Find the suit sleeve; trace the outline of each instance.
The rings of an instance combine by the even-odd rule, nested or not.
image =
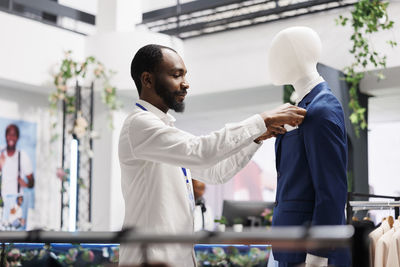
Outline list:
[[[344,126],[330,119],[327,119],[319,114],[317,118],[312,118],[312,123],[304,125],[303,137],[309,166],[315,191],[315,203],[312,222],[313,225],[338,225],[343,224],[344,216],[344,211],[347,194],[347,144]]]

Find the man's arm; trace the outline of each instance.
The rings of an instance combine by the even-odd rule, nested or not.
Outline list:
[[[192,169],[197,168],[209,168],[213,166],[252,143],[256,139],[265,133],[268,127],[277,132],[284,132],[283,124],[287,124],[296,125],[302,121],[305,114],[305,110],[289,105],[284,105],[275,110],[255,115],[241,122],[228,124],[222,129],[205,136],[194,136],[176,128],[167,126],[151,113],[145,112],[137,114],[128,120],[128,126],[121,131],[121,136],[128,135],[129,145],[132,152],[137,158],[154,161],[185,167]]]
[[[248,164],[254,154],[258,149],[261,145],[255,144],[257,143],[252,143],[226,159],[209,168],[204,169],[202,168],[194,168],[190,169],[193,179],[199,180],[205,183],[212,184],[220,184],[225,183],[232,178]]]
[[[155,116],[149,113],[142,113],[140,118],[133,118],[127,129],[129,137],[129,144],[133,155],[137,158],[165,163],[191,169],[205,168],[209,168],[252,143],[259,136],[266,131],[265,123],[260,115],[255,115],[241,122],[227,124],[223,129],[216,131],[204,136],[196,136],[176,128],[167,126]],[[122,135],[126,133],[122,132]]]

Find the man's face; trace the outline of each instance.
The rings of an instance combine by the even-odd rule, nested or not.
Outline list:
[[[193,185],[194,195],[196,200],[204,195],[205,191],[205,185],[204,183],[197,180],[192,180]]]
[[[16,144],[18,140],[18,136],[16,131],[14,127],[11,127],[7,133],[6,136],[7,147],[10,148],[15,148]]]
[[[162,99],[167,107],[177,112],[183,112],[185,107],[184,99],[187,93],[189,86],[185,78],[187,71],[184,63],[180,56],[176,53],[168,49],[162,49],[163,55],[163,61],[159,65],[155,74],[155,85],[154,87],[156,92]]]

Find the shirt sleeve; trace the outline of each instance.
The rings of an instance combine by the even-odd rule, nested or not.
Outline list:
[[[256,151],[262,146],[253,142],[236,153],[224,160],[209,168],[198,168],[190,169],[193,178],[204,182],[210,184],[221,184],[226,182],[233,177],[248,164],[251,159]]]
[[[255,115],[241,122],[227,124],[223,129],[204,136],[196,136],[165,124],[160,119],[149,112],[142,112],[130,121],[128,126],[129,144],[132,152],[134,156],[140,159],[149,160],[184,167],[191,169],[209,168],[221,161],[236,153],[266,131],[266,127],[264,122],[260,115]]]

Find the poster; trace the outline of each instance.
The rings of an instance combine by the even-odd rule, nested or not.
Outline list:
[[[35,201],[34,193],[35,189],[36,147],[36,123],[29,122],[21,120],[15,120],[0,117],[0,180],[1,192],[0,207],[0,229],[5,230],[25,230],[27,223],[28,213],[34,209]]]

